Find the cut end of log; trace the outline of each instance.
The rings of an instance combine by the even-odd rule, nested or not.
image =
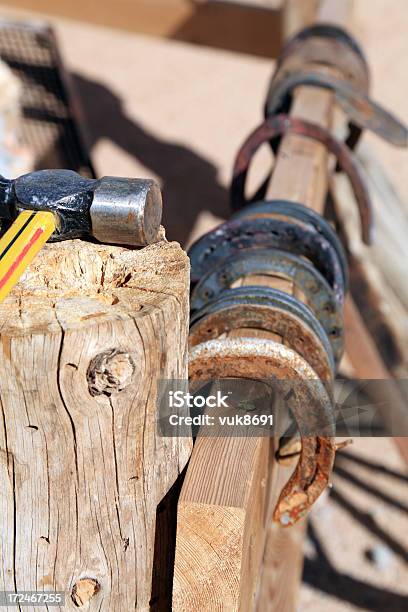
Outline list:
[[[0,307],[0,327],[4,335],[13,335],[70,329],[114,319],[127,319],[129,312],[141,311],[150,305],[157,307],[159,301],[173,295],[178,301],[181,295],[188,295],[188,258],[177,242],[162,241],[141,249],[130,249],[116,246],[88,243],[78,239],[55,244],[47,244],[32,263],[20,281]]]

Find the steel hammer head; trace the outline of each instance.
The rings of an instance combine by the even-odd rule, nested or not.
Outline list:
[[[90,210],[93,237],[103,243],[134,244],[143,245],[150,244],[156,240],[162,216],[162,199],[159,187],[155,181],[147,179],[131,179],[112,177],[103,177],[95,191]]]
[[[70,170],[43,170],[27,174],[11,181],[0,177],[0,218],[10,222],[23,210],[44,211],[53,212],[56,218],[57,231],[51,236],[51,241],[91,237],[103,243],[143,246],[157,241],[162,213],[162,201],[160,189],[157,183],[150,179],[140,179],[113,177],[104,177],[100,179],[87,179]]]

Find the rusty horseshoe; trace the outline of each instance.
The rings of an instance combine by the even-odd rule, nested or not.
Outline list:
[[[323,384],[308,363],[293,350],[271,340],[251,338],[213,340],[199,344],[191,349],[189,359],[189,375],[191,380],[206,380],[233,377],[285,381],[284,386],[294,390],[286,394],[285,400],[296,421],[302,440],[302,446],[300,456],[294,472],[282,490],[274,511],[274,520],[279,522],[282,526],[290,526],[303,517],[328,484],[335,456],[335,447],[334,443],[335,427],[332,402]],[[302,382],[295,385],[296,378]]]
[[[336,252],[326,238],[319,233],[314,228],[272,218],[259,218],[248,219],[244,218],[230,221],[222,224],[196,241],[191,247],[188,253],[191,265],[191,281],[194,285],[218,262],[235,255],[242,249],[255,248],[276,248],[308,258],[324,277],[332,289],[339,304],[343,303],[345,288],[344,280],[340,262]]]
[[[340,166],[347,175],[351,183],[358,206],[360,215],[363,241],[367,244],[371,243],[372,223],[372,209],[370,196],[366,187],[362,171],[356,158],[344,143],[334,138],[329,131],[316,124],[281,114],[266,119],[246,140],[239,151],[235,161],[230,193],[232,209],[236,210],[243,207],[247,202],[244,195],[246,178],[251,161],[255,153],[261,145],[272,140],[276,137],[286,133],[292,133],[310,138],[324,144],[331,153],[335,155]]]
[[[327,239],[338,255],[342,270],[346,292],[348,285],[348,264],[344,249],[336,233],[328,221],[322,216],[314,210],[299,203],[285,200],[264,200],[266,201],[254,202],[247,205],[233,214],[232,219],[271,216],[275,218],[281,218],[310,225]]]
[[[310,87],[316,87],[330,90],[334,95],[336,101],[351,121],[359,128],[370,130],[391,144],[402,147],[407,147],[408,137],[407,127],[393,115],[377,104],[361,91],[343,79],[333,77],[314,70],[300,70],[296,72],[291,72],[275,75],[271,82],[267,97],[265,108],[265,116],[269,117],[284,111],[290,109],[292,93],[296,87],[303,85]]]
[[[331,24],[314,24],[295,34],[285,45],[279,54],[276,73],[281,70],[293,72],[303,68],[308,64],[323,64],[336,69],[359,89],[367,93],[370,79],[369,68],[363,52],[356,40],[345,30]]]
[[[275,249],[244,249],[232,257],[222,261],[198,283],[192,293],[190,300],[190,307],[193,316],[222,295],[228,295],[225,290],[231,287],[236,280],[248,275],[261,274],[284,277],[289,279],[305,294],[307,303],[318,318],[329,339],[336,364],[340,361],[343,351],[343,328],[341,307],[337,302],[329,285],[318,271],[303,258]]]
[[[193,346],[202,342],[217,338],[234,329],[261,329],[275,333],[282,337],[285,343],[306,359],[320,378],[326,382],[331,382],[334,377],[334,363],[332,349],[326,334],[319,322],[310,309],[305,305],[286,293],[269,287],[247,286],[233,289],[221,295],[219,299],[209,304],[192,319],[189,337],[189,345]]]

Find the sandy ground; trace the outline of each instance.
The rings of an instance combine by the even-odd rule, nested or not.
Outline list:
[[[260,120],[264,96],[274,63],[269,60],[156,39],[62,20],[54,20],[65,61],[72,73],[84,105],[94,159],[100,174],[137,175],[155,175],[163,186],[165,203],[164,223],[168,237],[186,244],[197,231],[200,215],[228,216],[228,187],[234,155],[241,142]],[[387,440],[359,439],[348,453],[338,460],[332,488],[313,511],[306,548],[304,580],[300,596],[299,610],[340,612],[357,609],[384,611],[408,610],[408,473],[392,443]],[[367,55],[372,71],[374,96],[408,123],[407,35],[408,5],[407,0],[358,0],[355,4],[355,31]],[[365,138],[382,162],[402,197],[408,203],[408,155],[390,147],[368,134]]]
[[[331,490],[319,500],[312,512],[309,524],[303,582],[298,610],[312,611],[343,612],[347,610],[403,611],[408,609],[408,473],[391,440],[385,439],[360,438],[346,451],[339,453],[336,463]]]

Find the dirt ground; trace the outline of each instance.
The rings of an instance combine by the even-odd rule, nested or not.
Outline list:
[[[309,524],[303,582],[298,610],[338,612],[357,609],[381,611],[408,610],[408,474],[391,440],[387,439],[360,438],[355,440],[353,446],[337,456],[333,480],[333,486],[328,494],[323,497],[312,511]]]
[[[205,48],[72,22],[54,19],[64,59],[73,76],[84,106],[94,160],[100,174],[136,176],[146,174],[156,176],[163,186],[165,207],[164,220],[168,238],[178,240],[184,245],[198,232],[203,213],[220,217],[228,216],[228,187],[234,155],[241,142],[260,120],[264,97],[273,66],[272,60]],[[336,612],[358,609],[381,611],[408,610],[408,472],[392,442],[386,439],[360,439],[338,459],[330,492],[321,499],[312,513],[306,547],[304,577],[298,610]],[[373,96],[408,123],[408,36],[408,0],[359,0],[355,2],[354,30],[367,55],[373,78]],[[363,137],[381,161],[408,207],[408,156],[370,135]],[[8,10],[0,8],[0,13],[9,14]]]

